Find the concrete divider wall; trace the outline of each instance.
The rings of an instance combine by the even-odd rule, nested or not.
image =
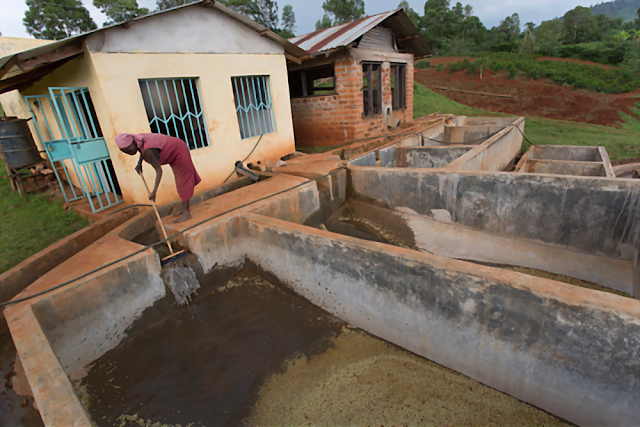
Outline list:
[[[391,208],[407,207],[422,215],[431,215],[433,209],[446,209],[450,214],[453,222],[481,230],[508,236],[525,238],[565,246],[584,253],[632,260],[640,237],[640,183],[630,180],[613,180],[602,178],[523,174],[436,171],[410,169],[350,168],[352,191],[355,196],[381,203]]]
[[[399,167],[419,168],[443,168],[475,147],[469,146],[459,146],[455,147],[445,146],[441,147],[416,147],[398,148],[397,154],[398,164]]]
[[[587,426],[637,425],[640,415],[640,368],[637,364],[640,352],[640,302],[547,280],[346,237],[248,214],[246,224],[247,238],[255,243],[247,247],[247,257],[313,303],[342,319],[373,334],[577,424]]]
[[[128,263],[108,268],[87,279],[79,281],[67,287],[64,292],[56,293],[32,305],[32,309],[63,368],[69,374],[81,369],[101,356],[124,340],[126,329],[141,315],[144,310],[166,294],[165,287],[160,277],[160,261],[154,250],[149,250],[133,257]]]
[[[526,160],[521,168],[520,172],[529,173],[552,174],[582,176],[607,176],[604,165],[599,162],[575,162],[567,161],[545,160]]]
[[[599,147],[581,146],[536,146],[531,148],[529,159],[536,160],[555,160],[574,161],[597,162],[602,162],[603,160],[600,154]]]
[[[396,245],[451,258],[501,265],[520,266],[583,279],[633,296],[633,261],[597,256],[529,239],[515,238],[477,230],[459,224],[449,223],[446,215],[438,220],[431,216],[418,215],[405,209],[391,210],[374,205],[349,199],[344,209],[336,213],[337,218],[345,217],[348,223],[350,218],[355,218],[358,223],[365,225],[364,229],[384,241],[389,241]],[[327,224],[330,231],[334,230]]]
[[[521,150],[525,123],[525,119],[521,117],[513,121],[513,126],[510,125],[496,135],[483,143],[477,148],[470,151],[448,165],[446,168],[450,170],[463,170],[472,171],[476,170],[491,171],[503,171],[514,159]]]
[[[207,273],[214,269],[233,268],[239,268],[245,263],[245,249],[243,245],[244,240],[238,222],[238,217],[235,215],[227,218],[223,218],[205,226],[194,229],[185,233],[185,241],[190,251],[196,255],[204,270]]]
[[[514,123],[517,118],[512,116],[504,117],[488,117],[484,116],[482,117],[466,117],[464,121],[458,124],[461,126],[481,126],[479,125],[488,126],[501,126],[503,127]]]
[[[445,126],[444,141],[448,143],[461,144],[467,144],[478,145],[485,141],[487,138],[503,129],[505,125],[477,125],[475,126]],[[515,121],[514,117],[511,121]]]
[[[379,150],[378,155],[379,159],[379,163],[381,167],[396,167],[397,163],[397,153],[398,147],[394,145],[383,149]]]

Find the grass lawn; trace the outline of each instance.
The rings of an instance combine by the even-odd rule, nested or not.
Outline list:
[[[557,120],[535,117],[526,117],[525,135],[536,145],[590,145],[605,146],[612,160],[635,157],[640,157],[640,121],[626,114],[620,114],[625,122],[620,129],[590,124]],[[449,113],[457,115],[507,115],[500,113],[494,113],[460,104],[421,85],[416,83],[414,93],[414,116],[418,117],[436,112]],[[524,141],[522,150],[527,150],[530,144]],[[636,108],[634,112],[640,115],[640,108]]]
[[[13,192],[6,171],[4,163],[0,159],[0,216],[1,220],[0,245],[0,273],[11,268],[27,258],[63,238],[88,225],[88,221],[78,216],[72,211],[65,211],[61,201],[53,201],[51,196],[47,197],[47,193],[31,194],[21,197],[17,192]]]

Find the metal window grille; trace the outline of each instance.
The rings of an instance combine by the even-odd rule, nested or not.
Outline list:
[[[245,76],[241,77],[232,77],[232,83],[237,115],[242,139],[244,139],[275,132],[276,128],[271,95],[269,76]]]
[[[65,199],[71,201],[87,198],[93,211],[98,212],[122,202],[121,191],[89,92],[88,88],[51,87],[49,95],[37,95],[25,97],[39,137],[44,146]],[[72,182],[72,177],[81,188],[76,188]]]
[[[139,80],[140,87],[150,126],[152,132],[173,136],[184,140],[192,150],[209,146],[209,137],[203,110],[197,78],[178,78],[176,79],[151,79]]]
[[[406,65],[402,64],[393,64],[391,67],[391,78],[392,100],[392,106],[393,110],[400,110],[406,108]]]
[[[368,117],[381,114],[382,110],[382,68],[381,63],[362,63],[363,75],[363,117]]]

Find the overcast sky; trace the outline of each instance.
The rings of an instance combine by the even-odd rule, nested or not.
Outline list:
[[[521,23],[532,22],[536,23],[562,15],[567,11],[579,5],[588,6],[598,3],[600,1],[580,0],[468,0],[462,4],[470,4],[474,7],[475,13],[483,22],[489,28],[497,24],[506,16],[516,12],[520,14]],[[24,0],[0,0],[0,31],[3,36],[18,37],[29,37],[22,23],[26,5]],[[297,19],[296,34],[303,34],[315,30],[315,23],[322,15],[322,0],[278,0],[280,8],[289,3],[293,6]],[[401,0],[365,0],[366,8],[366,13],[370,15],[394,9]],[[106,18],[88,0],[82,0],[93,18],[100,27]],[[422,15],[425,0],[408,0],[411,6]],[[138,0],[140,5],[151,9],[155,8],[155,0]]]

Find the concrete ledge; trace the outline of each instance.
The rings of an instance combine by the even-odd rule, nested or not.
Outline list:
[[[246,230],[253,244],[247,247],[249,259],[315,304],[348,322],[384,339],[580,425],[593,426],[636,425],[640,416],[640,384],[637,363],[640,353],[640,301],[573,287],[569,285],[516,273],[420,253],[378,243],[367,242],[277,220],[247,215]]]
[[[58,360],[30,307],[15,314],[9,323],[12,336],[20,338],[16,344],[17,351],[37,403],[39,412],[45,426],[59,426],[92,427],[93,423],[81,402],[76,397],[74,389],[67,375]]]
[[[314,181],[296,176],[283,174],[275,177],[218,197],[198,205],[192,209],[192,219],[180,224],[166,224],[167,232],[171,235],[175,234],[217,215],[222,215],[214,220],[218,221],[247,212],[256,212],[266,216],[285,218],[293,222],[304,223],[320,213],[320,196],[318,184]],[[189,247],[188,236],[202,227],[208,227],[209,221],[183,234],[176,239],[184,247]],[[344,191],[346,176],[346,172],[342,178],[344,186],[342,190],[336,192],[333,197],[345,199]],[[260,200],[270,195],[274,196],[264,200]],[[229,209],[234,211],[225,214]]]
[[[132,218],[138,214],[138,209],[124,211],[96,222],[57,242],[27,259],[16,266],[0,275],[0,301],[8,301],[12,299],[19,293],[46,273],[81,251],[114,229]]]

